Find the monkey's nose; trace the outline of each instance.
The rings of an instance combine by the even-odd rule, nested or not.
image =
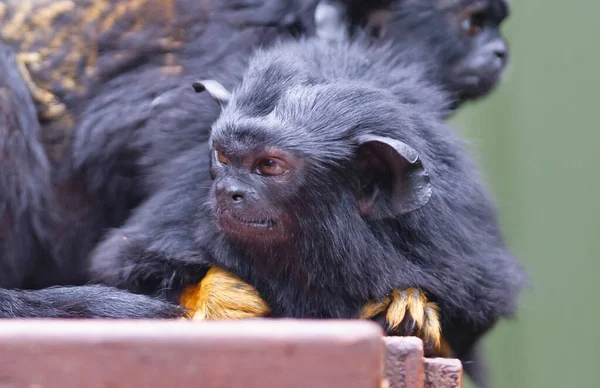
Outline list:
[[[495,50],[494,53],[496,57],[500,59],[504,59],[506,56],[506,49],[503,49],[499,50]]]
[[[507,47],[506,43],[502,40],[496,40],[492,45],[491,49],[494,55],[498,58],[502,60],[504,60],[507,55]]]

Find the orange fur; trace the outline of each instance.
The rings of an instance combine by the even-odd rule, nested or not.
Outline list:
[[[260,297],[255,289],[225,270],[213,266],[199,284],[186,288],[180,298],[180,304],[189,309],[193,320],[216,320],[243,319],[263,317],[269,314],[270,309]]]
[[[215,320],[244,319],[268,316],[270,309],[254,288],[232,274],[220,268],[212,267],[198,284],[187,287],[183,292],[180,298],[180,304],[190,310],[190,318],[194,320]],[[382,313],[386,312],[386,321],[392,330],[397,329],[407,319],[411,319],[416,327],[416,335],[422,338],[426,344],[433,347],[433,353],[438,356],[448,357],[452,353],[447,343],[441,336],[441,326],[438,306],[432,302],[428,302],[426,296],[421,290],[414,288],[404,290],[394,290],[389,297],[379,301],[370,301],[362,309],[359,315],[360,319],[370,319]]]
[[[441,336],[439,346],[435,349],[433,353],[434,353],[433,356],[438,357],[443,357],[447,358],[454,357],[453,352],[446,340],[442,337]]]
[[[435,351],[439,350],[441,346],[441,324],[439,318],[438,306],[431,302],[424,304],[424,323],[421,327],[420,332],[421,336],[431,342],[434,350]]]
[[[390,303],[390,298],[386,298],[381,301],[371,301],[366,304],[361,311],[360,315],[360,319],[371,319],[383,312],[387,309]]]
[[[434,353],[443,356],[449,356],[451,353],[449,346],[441,337],[441,325],[439,317],[439,308],[434,302],[428,302],[424,293],[418,289],[414,288],[410,288],[406,290],[394,290],[389,297],[379,301],[371,301],[366,304],[361,311],[360,316],[361,319],[370,319],[386,311],[386,321],[392,331],[399,328],[402,323],[409,319],[413,321],[416,327],[416,335],[423,339],[427,344],[432,346]]]
[[[424,326],[425,320],[425,310],[424,306],[427,301],[425,295],[417,289],[411,288],[406,290],[407,298],[407,305],[409,313],[419,329]]]
[[[397,329],[404,320],[408,304],[406,291],[394,290],[391,295],[391,300],[386,316],[386,321],[392,330]]]

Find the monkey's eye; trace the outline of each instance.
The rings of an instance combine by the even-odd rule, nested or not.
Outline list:
[[[260,159],[256,166],[256,170],[258,174],[262,175],[271,176],[275,176],[280,175],[284,173],[288,170],[284,161],[277,159],[271,158]]]
[[[461,21],[460,25],[463,31],[467,33],[471,37],[478,35],[484,27],[485,19],[485,15],[482,13],[476,13],[469,16]]]
[[[222,150],[216,149],[215,151],[217,159],[221,164],[226,165],[229,163],[229,159]]]

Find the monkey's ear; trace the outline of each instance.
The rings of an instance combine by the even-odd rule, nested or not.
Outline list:
[[[431,198],[432,190],[429,176],[420,159],[417,151],[401,141],[390,138],[371,135],[366,135],[358,138],[359,144],[359,165],[362,182],[362,197],[359,202],[361,213],[366,216],[376,219],[395,217],[412,212],[426,205]]]
[[[201,93],[207,91],[212,98],[217,102],[218,102],[221,107],[225,107],[228,103],[231,97],[231,93],[221,84],[214,80],[202,80],[194,82],[192,86],[196,93]]]

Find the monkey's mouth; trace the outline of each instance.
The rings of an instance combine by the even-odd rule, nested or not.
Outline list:
[[[483,96],[491,92],[497,86],[499,79],[497,74],[486,75],[486,76],[471,74],[465,74],[455,79],[454,81],[458,88],[457,92],[462,99],[475,99]]]
[[[227,215],[234,220],[249,227],[254,228],[274,228],[276,225],[275,221],[267,218],[263,219],[247,219],[235,214],[231,213]]]
[[[486,70],[479,69],[459,68],[451,75],[451,82],[454,86],[455,91],[464,99],[473,99],[481,97],[491,92],[497,86],[504,71],[505,67],[503,63],[498,63],[494,66],[490,65]]]
[[[242,215],[232,211],[222,211],[217,213],[218,222],[222,231],[230,237],[249,245],[262,244],[269,244],[287,241],[289,237],[285,227],[285,219],[281,220],[274,218],[269,218],[259,214],[246,214]]]

